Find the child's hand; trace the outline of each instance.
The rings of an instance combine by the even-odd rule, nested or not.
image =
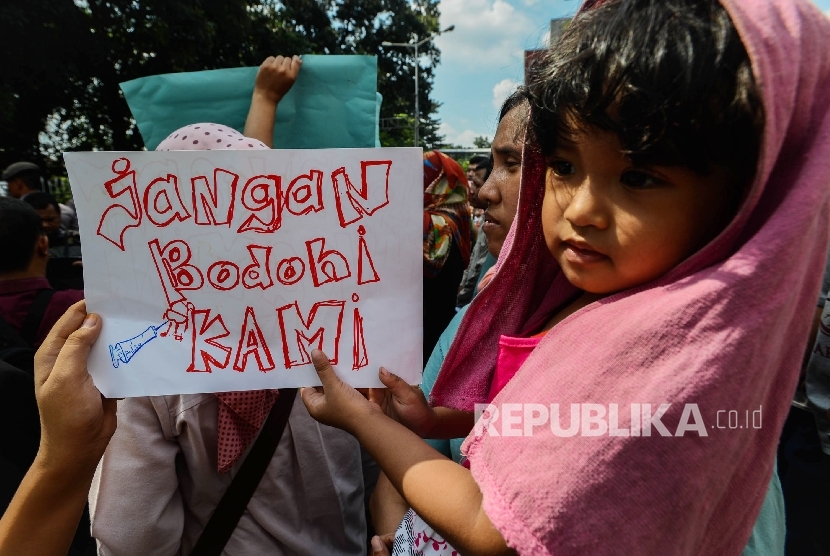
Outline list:
[[[373,388],[369,390],[368,399],[379,406],[386,415],[402,424],[423,438],[429,438],[429,434],[435,423],[435,415],[419,387],[410,385],[381,366],[379,377],[386,389]]]
[[[393,547],[395,533],[391,533],[384,535],[375,535],[371,541],[371,550],[372,548],[371,556],[390,556],[390,551]]]
[[[42,426],[41,443],[38,455],[44,465],[53,469],[66,470],[70,467],[83,468],[91,465],[93,469],[102,455],[116,428],[116,400],[103,398],[93,383],[87,369],[87,359],[91,347],[101,331],[101,318],[94,314],[87,314],[85,302],[81,301],[69,308],[52,329],[35,355],[35,390]]]
[[[369,413],[378,411],[378,407],[366,399],[354,388],[340,380],[332,367],[328,358],[319,350],[314,349],[311,355],[315,368],[322,383],[322,387],[301,388],[301,397],[310,415],[319,422],[342,429],[354,435],[357,423],[364,419]]]
[[[254,95],[261,95],[270,102],[278,103],[291,88],[296,81],[302,62],[299,56],[288,57],[280,56],[274,57],[270,56],[261,64],[256,77],[254,89]]]

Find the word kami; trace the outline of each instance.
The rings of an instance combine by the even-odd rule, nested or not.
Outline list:
[[[245,312],[238,343],[234,346],[222,342],[231,335],[222,314],[208,309],[196,309],[190,312],[191,348],[191,363],[186,371],[211,373],[215,369],[231,369],[243,373],[250,359],[259,371],[266,372],[274,370],[277,364],[271,346],[260,328],[254,308],[247,306]],[[276,308],[279,324],[282,359],[279,363],[285,370],[312,363],[310,354],[313,349],[320,349],[330,356],[332,364],[339,364],[342,323],[344,318],[346,301],[328,300],[315,303],[305,316],[301,311],[297,301]],[[352,313],[354,329],[352,357],[352,370],[357,370],[369,364],[363,332],[363,319],[358,308],[354,308]],[[335,324],[327,328],[323,325],[323,321]]]
[[[121,157],[112,162],[111,169],[115,176],[104,184],[107,195],[115,201],[104,210],[99,221],[96,233],[125,252],[125,235],[129,229],[139,227],[145,220],[158,229],[189,220],[200,226],[225,226],[238,232],[272,233],[281,228],[285,212],[298,217],[325,210],[323,192],[324,172],[315,168],[290,178],[276,174],[256,175],[243,182],[240,176],[228,170],[216,168],[212,176],[194,176],[185,185],[175,174],[157,177],[141,188],[137,182],[136,171],[131,169],[131,160]],[[355,186],[344,166],[329,173],[340,227],[345,228],[389,204],[389,176],[392,164],[390,160],[360,161],[360,186]]]

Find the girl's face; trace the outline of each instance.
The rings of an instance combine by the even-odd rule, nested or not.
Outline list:
[[[549,249],[573,285],[587,292],[598,294],[609,294],[647,283],[663,275],[714,238],[732,218],[730,184],[725,171],[716,168],[708,176],[701,176],[684,167],[636,166],[621,151],[621,146],[616,133],[589,127],[586,132],[579,132],[569,141],[562,141],[549,159],[542,213],[544,237]]]
[[[509,111],[499,123],[491,148],[493,167],[489,177],[479,192],[479,198],[488,205],[484,217],[483,229],[488,241],[488,249],[493,256],[498,257],[517,210],[521,177],[521,162],[525,121],[527,114],[527,104],[522,104]]]

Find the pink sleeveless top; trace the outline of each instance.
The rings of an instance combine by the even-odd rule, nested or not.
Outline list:
[[[487,398],[489,404],[503,388],[513,377],[545,335],[546,332],[527,338],[502,335],[499,340],[499,348],[496,367],[490,389]]]

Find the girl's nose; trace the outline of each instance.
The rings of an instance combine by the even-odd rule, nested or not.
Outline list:
[[[585,227],[590,226],[604,230],[609,224],[609,213],[606,200],[602,195],[601,188],[593,181],[586,179],[577,187],[565,194],[566,206],[562,216],[576,227]]]

